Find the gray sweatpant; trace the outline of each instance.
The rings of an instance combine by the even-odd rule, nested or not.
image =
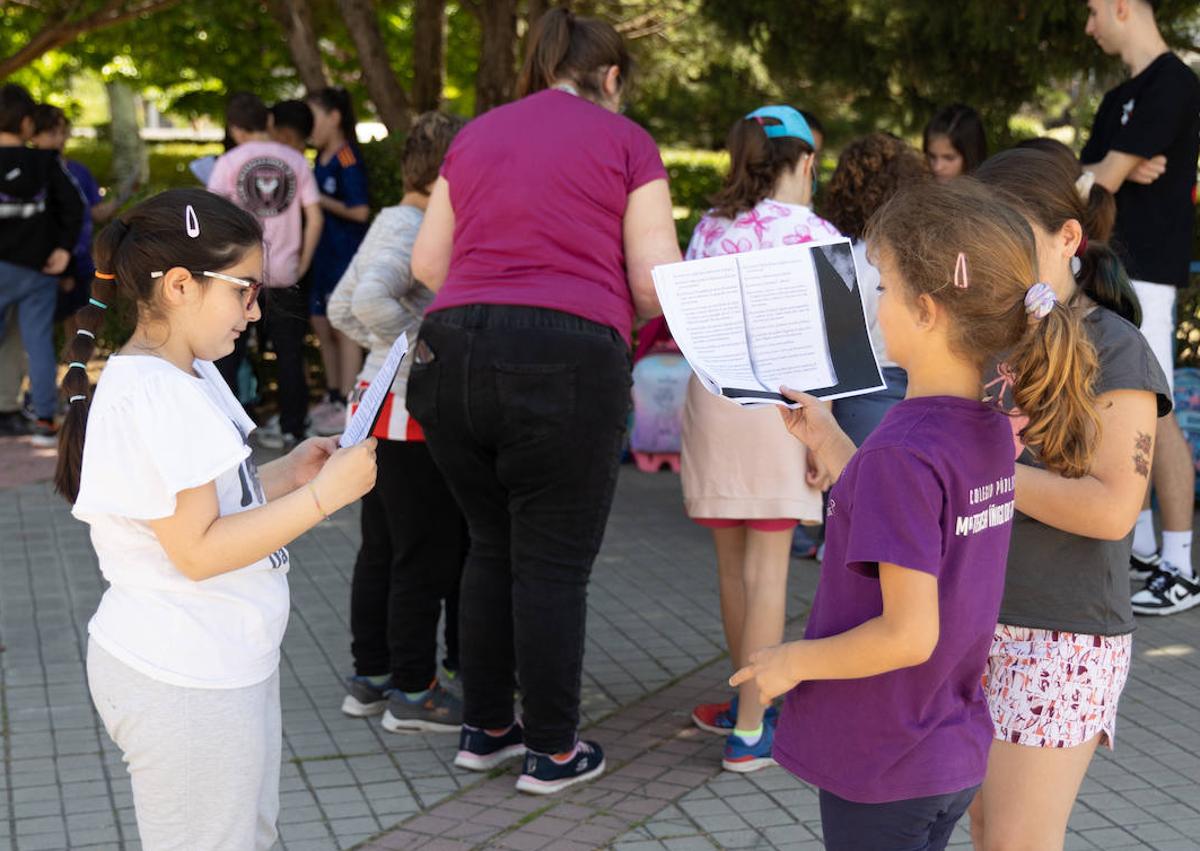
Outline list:
[[[87,662],[90,692],[107,731],[121,750],[130,775],[140,840],[145,851],[176,849],[191,851],[265,851],[276,841],[281,759],[281,715],[278,671],[262,683],[239,689],[201,689],[168,685],[138,673],[89,640]]]

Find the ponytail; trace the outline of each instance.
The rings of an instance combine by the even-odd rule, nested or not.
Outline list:
[[[1116,202],[1111,192],[1094,182],[1087,194],[1087,211],[1082,221],[1087,245],[1080,254],[1080,267],[1075,277],[1081,290],[1097,303],[1140,327],[1142,314],[1139,300],[1122,262],[1109,243],[1115,226],[1116,214]]]
[[[118,291],[114,262],[122,242],[130,231],[123,218],[117,218],[99,234],[92,248],[96,270],[92,281],[90,302],[76,313],[76,336],[65,344],[65,357],[70,365],[62,378],[61,392],[68,402],[66,414],[59,430],[57,463],[54,482],[56,492],[74,504],[78,494],[87,419],[91,396],[91,388],[86,366],[96,351],[96,339],[103,325],[107,310],[115,308]]]
[[[347,90],[340,87],[327,87],[310,94],[306,100],[315,103],[327,112],[337,110],[340,116],[339,127],[347,144],[356,150],[358,145],[356,128],[357,124],[352,100]]]
[[[1007,360],[1015,375],[1013,401],[1029,421],[1020,433],[1023,443],[1037,454],[1043,465],[1067,478],[1081,478],[1091,469],[1100,432],[1094,388],[1099,368],[1095,351],[1084,331],[1078,313],[1056,302],[1045,317],[1032,320],[1029,330]]]
[[[139,320],[153,317],[157,287],[150,273],[174,267],[218,271],[236,263],[251,249],[262,246],[262,230],[257,218],[220,196],[202,189],[176,189],[160,193],[120,215],[99,233],[92,250],[96,268],[89,303],[76,314],[78,333],[66,344],[64,355],[68,364],[60,389],[68,402],[66,415],[59,431],[58,455],[54,483],[56,492],[72,503],[77,500],[92,390],[85,366],[96,352],[96,341],[107,313],[115,308],[119,294],[123,306],[130,307]]]
[[[596,18],[577,17],[568,8],[561,6],[550,9],[541,16],[531,33],[524,62],[518,78],[517,97],[523,97],[552,87],[559,81],[571,82],[583,95],[593,98],[601,97],[603,76],[609,67],[617,66],[622,86],[627,85],[632,69],[632,60],[621,36],[609,23]]]
[[[779,119],[765,117],[760,120],[744,118],[738,119],[729,131],[726,142],[730,157],[730,169],[721,188],[710,200],[713,214],[730,219],[752,209],[771,194],[780,176],[784,171],[794,169],[802,156],[813,154],[813,148],[803,140],[793,137],[768,138],[763,124],[779,124]]]

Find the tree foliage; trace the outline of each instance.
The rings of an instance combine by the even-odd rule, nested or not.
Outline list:
[[[918,130],[937,107],[959,100],[979,108],[996,139],[1008,136],[1008,119],[1045,90],[1089,72],[1111,77],[1118,69],[1083,32],[1088,8],[1081,0],[902,0],[812,0],[801,5],[789,0],[756,0],[754,4],[717,0],[704,0],[704,11],[735,42],[750,42],[776,78],[828,104],[844,106],[843,113],[854,129]],[[1158,16],[1168,36],[1176,44],[1190,44],[1196,19],[1195,0],[1162,0]]]

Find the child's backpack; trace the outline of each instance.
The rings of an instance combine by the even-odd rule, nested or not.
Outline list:
[[[1200,494],[1200,369],[1190,368],[1180,368],[1175,371],[1174,403],[1175,407],[1175,415],[1183,433],[1192,451],[1193,464],[1197,471],[1197,490]]]
[[[633,424],[629,445],[640,469],[649,472],[659,470],[663,464],[678,472],[681,443],[682,415],[691,369],[681,354],[663,352],[646,355],[633,367]]]

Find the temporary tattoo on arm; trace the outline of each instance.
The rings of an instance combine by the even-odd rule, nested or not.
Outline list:
[[[1144,478],[1148,478],[1150,471],[1150,460],[1152,453],[1152,440],[1151,435],[1138,431],[1135,441],[1135,452],[1133,459],[1135,471]]]

